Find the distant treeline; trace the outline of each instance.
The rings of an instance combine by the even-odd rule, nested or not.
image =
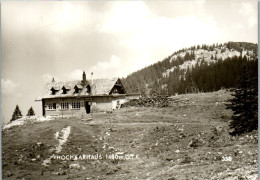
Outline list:
[[[230,42],[223,44],[214,44],[210,46],[204,45],[193,46],[187,49],[182,49],[174,53],[163,60],[131,74],[122,80],[128,93],[135,92],[140,92],[143,96],[166,95],[172,95],[176,93],[182,94],[184,93],[217,91],[222,88],[228,88],[237,86],[237,81],[242,73],[243,67],[244,65],[246,67],[250,77],[248,78],[257,77],[258,64],[257,53],[257,44],[241,42]],[[209,63],[203,59],[197,62],[197,64],[191,68],[181,69],[178,67],[186,61],[195,59],[194,50],[198,49],[202,49],[210,51],[214,51],[214,48],[222,49],[226,48],[235,50],[241,52],[244,50],[253,52],[253,54],[245,56],[240,55],[239,57],[235,56],[231,58],[224,59],[216,59],[216,57],[210,57],[217,61]],[[175,60],[170,61],[171,57],[181,52],[186,52],[184,57],[177,56]],[[164,77],[163,73],[175,66],[174,70]]]
[[[204,92],[208,92],[220,90],[222,88],[229,88],[237,86],[237,81],[242,73],[243,69],[243,66],[246,66],[247,71],[249,72],[250,78],[257,77],[257,73],[258,61],[257,59],[253,60],[248,60],[244,55],[244,58],[236,56],[232,58],[228,58],[225,60],[219,60],[215,63],[207,64],[209,63],[202,62],[201,65],[197,65],[193,68],[187,70],[186,74],[179,79],[178,76],[181,75],[180,71],[177,69],[173,72],[169,74],[168,83],[167,81],[168,87],[168,94],[170,95],[175,93],[179,93],[181,94],[185,93]]]

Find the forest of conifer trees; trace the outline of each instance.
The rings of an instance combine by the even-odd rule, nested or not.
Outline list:
[[[214,44],[210,46],[204,45],[194,46],[186,49],[182,49],[174,53],[163,60],[149,66],[143,69],[133,73],[125,78],[122,79],[127,92],[130,93],[134,92],[136,93],[140,93],[144,96],[169,95],[188,93],[204,92],[208,92],[220,90],[222,88],[229,88],[237,86],[237,81],[242,73],[243,67],[244,65],[246,67],[250,77],[248,78],[253,78],[258,76],[257,71],[258,64],[257,51],[257,44],[241,42],[229,42],[224,44]],[[196,59],[195,58],[194,51],[200,49],[211,51],[215,49],[220,49],[222,54],[226,48],[232,51],[236,51],[240,52],[240,56],[228,57],[224,59],[217,59],[216,56],[211,55],[212,62],[205,61],[204,58],[197,62],[195,66],[189,67],[186,69],[181,69],[180,67],[184,62]],[[181,52],[186,52],[185,56],[181,57],[179,56],[173,61],[170,60],[172,56]],[[174,67],[174,70],[170,72],[167,76],[163,76],[163,72]],[[248,52],[242,57],[242,51]],[[251,54],[247,53],[251,50]]]

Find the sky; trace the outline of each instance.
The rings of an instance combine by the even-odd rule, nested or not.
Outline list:
[[[224,43],[230,41],[240,41],[257,43],[258,37],[257,0],[188,0],[184,1],[7,1],[1,2],[1,81],[2,103],[2,119],[7,123],[10,119],[17,103],[25,116],[30,106],[34,108],[36,115],[41,116],[41,102],[34,102],[46,83],[54,77],[56,81],[81,80],[83,69],[89,78],[92,71],[95,78],[102,78],[125,77],[131,73],[163,59],[180,49],[200,44]]]

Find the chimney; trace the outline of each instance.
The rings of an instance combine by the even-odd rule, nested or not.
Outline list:
[[[82,79],[82,83],[85,84],[87,83],[86,76],[85,72],[83,71]]]
[[[91,72],[91,86],[93,86],[93,72]]]

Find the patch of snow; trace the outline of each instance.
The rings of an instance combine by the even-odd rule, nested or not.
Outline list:
[[[51,158],[47,158],[47,159],[43,161],[42,165],[45,166],[49,166],[49,165],[51,162]]]
[[[170,63],[175,60],[177,59],[177,55],[173,55],[170,59],[169,61]]]
[[[80,169],[80,165],[77,163],[73,163],[75,164],[70,164],[69,167],[71,169]]]
[[[12,121],[6,125],[5,124],[4,129],[8,129],[14,126],[18,126],[26,124],[24,123],[27,122],[38,122],[49,121],[55,119],[55,117],[49,116],[44,117],[34,116],[27,116],[20,118],[13,121]]]
[[[110,149],[114,150],[115,148],[111,146],[107,148]]]
[[[102,148],[105,149],[106,147],[106,143],[105,143]]]
[[[51,158],[52,160],[55,156],[56,155],[52,155],[52,156],[44,160],[42,164],[44,166],[49,166],[51,163]]]
[[[62,146],[67,140],[69,136],[71,129],[71,127],[69,126],[65,128],[63,128],[60,132],[56,132],[54,136],[55,136],[55,139],[57,139],[59,143],[58,142],[58,146],[53,150],[57,151],[55,152],[58,153],[62,150]]]
[[[56,152],[57,153],[58,153],[62,150],[62,146],[67,140],[69,136],[71,129],[71,127],[69,126],[65,128],[64,128],[60,131],[59,131],[54,134],[54,138],[58,140],[58,144],[55,149],[52,150]],[[44,160],[42,164],[44,166],[49,166],[50,163],[51,165],[51,159],[55,158],[55,157],[54,153],[52,156]]]
[[[54,135],[55,139],[58,139],[59,135],[59,132],[56,132]]]
[[[183,58],[186,54],[186,52],[180,52],[178,55]]]
[[[37,117],[36,121],[40,122],[45,121],[49,121],[54,119],[54,117],[52,116],[46,116],[44,117]]]
[[[168,77],[170,72],[173,72],[177,67],[178,66],[173,66],[173,67],[169,69],[162,73],[163,78],[164,77]]]
[[[187,69],[189,66],[190,69],[195,66],[198,61],[196,60],[192,60],[190,61],[185,61],[181,66],[180,64],[180,69]]]
[[[220,58],[224,59],[223,60],[229,57],[231,58],[232,57],[236,56],[240,56],[240,52],[236,51],[235,50],[231,51],[230,50],[226,48],[224,52],[220,53],[222,52],[218,51],[217,56],[218,60]]]
[[[14,126],[19,126],[24,124],[25,120],[27,120],[27,117],[24,117],[17,119],[13,121],[12,121],[6,125],[5,124],[4,129],[8,129]]]
[[[213,62],[216,62],[215,58],[224,60],[229,57],[231,58],[235,56],[240,56],[240,52],[232,49],[233,50],[230,50],[227,48],[224,47],[220,49],[218,48],[216,48],[212,51],[210,51],[202,49],[198,49],[194,50],[195,59],[193,60],[185,61],[183,64],[179,65],[180,69],[184,69],[185,71],[189,66],[189,68],[194,67],[197,63],[198,62],[200,66],[200,62],[202,59],[209,64]],[[187,52],[191,54],[191,50],[187,50],[186,52],[181,52],[176,54],[171,57],[169,61],[171,62],[175,60],[179,57],[183,58]],[[170,72],[173,72],[177,67],[178,66],[174,66],[169,69],[168,69],[164,72],[162,74],[163,77],[168,77]],[[248,59],[252,54],[253,56],[253,52],[251,51],[242,50],[242,56],[246,56]],[[212,55],[214,59],[210,59]],[[245,55],[248,53],[250,56]],[[222,49],[222,53],[221,51]]]
[[[162,90],[163,89],[165,89],[169,86],[166,84],[165,84],[161,85]]]

